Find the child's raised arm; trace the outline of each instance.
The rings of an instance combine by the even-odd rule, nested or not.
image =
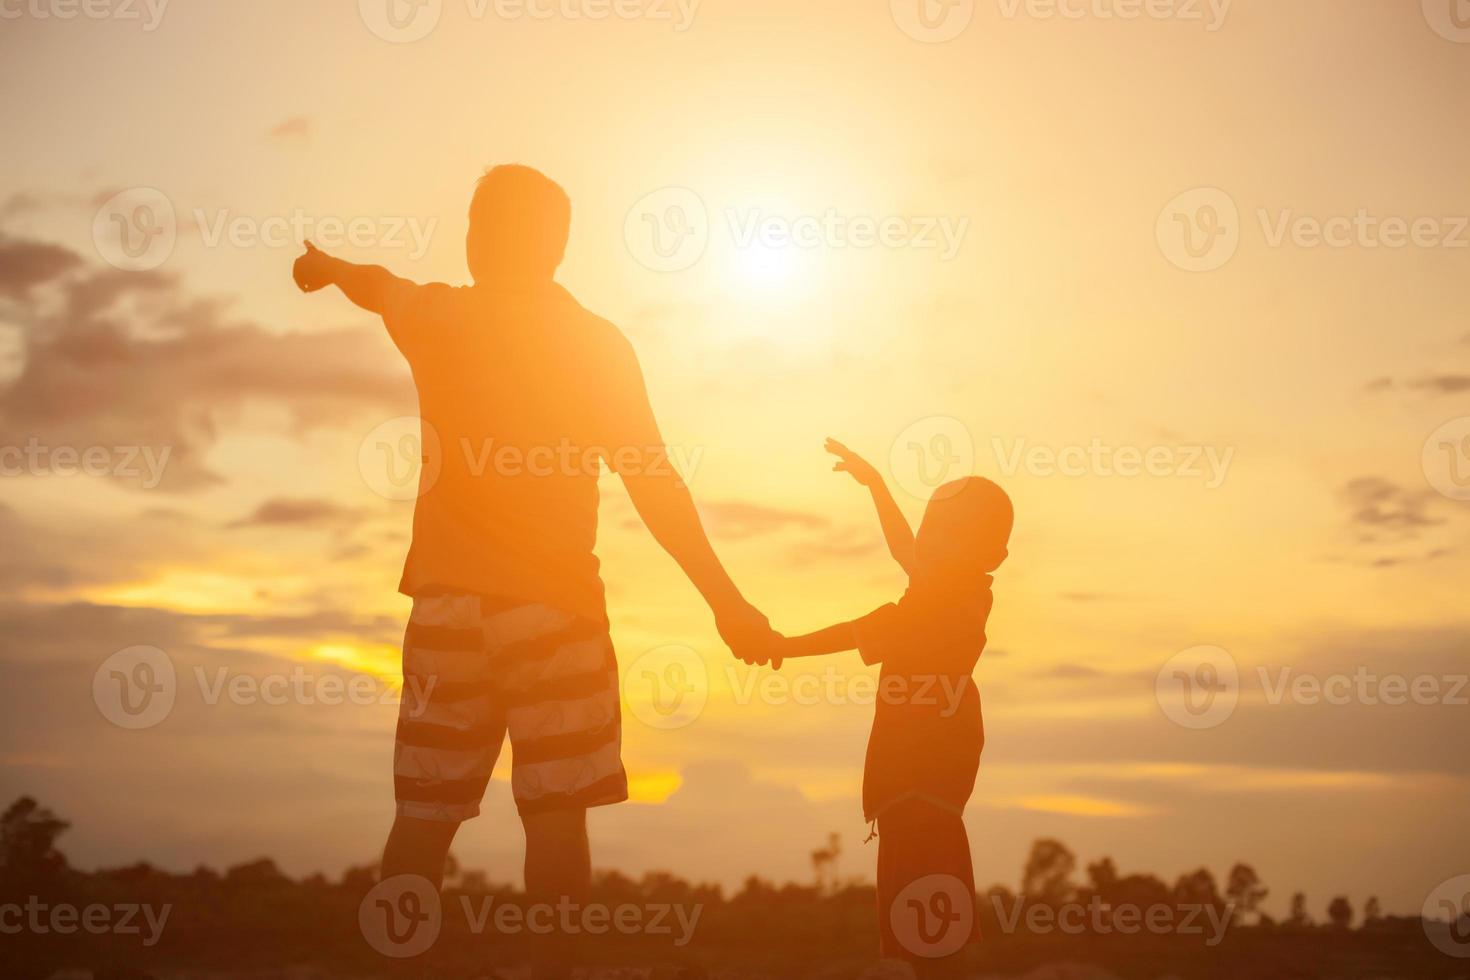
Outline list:
[[[913,532],[882,477],[875,467],[840,442],[830,438],[824,444],[827,451],[838,457],[833,471],[847,471],[860,484],[869,488],[876,507],[886,542],[891,555],[905,571],[911,573],[914,561],[915,541]]]

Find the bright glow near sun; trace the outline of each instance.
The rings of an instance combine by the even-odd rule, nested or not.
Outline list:
[[[793,286],[801,261],[799,251],[794,247],[772,247],[758,243],[735,249],[734,262],[737,275],[743,285],[772,290],[788,290]]]

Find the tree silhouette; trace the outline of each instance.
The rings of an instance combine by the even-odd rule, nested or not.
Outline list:
[[[1174,899],[1181,906],[1222,907],[1225,903],[1220,894],[1213,874],[1206,869],[1202,868],[1180,877],[1174,886]]]
[[[816,887],[819,894],[831,894],[839,888],[838,863],[841,853],[841,842],[839,833],[833,832],[828,835],[828,845],[824,848],[815,850],[810,854],[816,877]]]
[[[1260,903],[1269,895],[1269,890],[1263,886],[1257,873],[1251,866],[1238,862],[1232,869],[1227,880],[1226,896],[1234,907],[1234,916],[1237,922],[1243,921],[1245,917],[1257,914]]]
[[[1055,906],[1063,904],[1073,896],[1074,888],[1070,878],[1076,866],[1076,856],[1062,843],[1053,839],[1041,839],[1034,843],[1023,872],[1021,894],[1029,900]]]
[[[56,841],[70,826],[29,797],[21,797],[0,816],[0,906],[20,906],[31,900],[53,904],[69,901],[75,876],[70,870],[66,858],[55,846]],[[52,975],[61,963],[62,938],[53,932],[40,933],[27,929],[13,929],[8,921],[0,948],[4,950],[4,976],[19,980],[38,980]]]
[[[334,880],[319,872],[293,878],[266,857],[217,872],[204,866],[180,875],[143,863],[87,872],[71,869],[56,845],[67,824],[29,798],[13,804],[0,820],[0,906],[37,896],[47,906],[116,907],[120,903],[172,908],[164,942],[146,948],[137,935],[39,932],[0,935],[0,976],[22,980],[89,975],[99,980],[205,975],[280,976],[283,968],[311,964],[311,975],[326,978],[371,975],[376,961],[356,928],[362,899],[378,874],[372,863],[351,868]],[[987,976],[1060,975],[1036,970],[1083,953],[1107,971],[1098,976],[1245,976],[1268,980],[1308,973],[1276,968],[1286,962],[1311,962],[1313,976],[1384,976],[1426,978],[1449,975],[1434,968],[1442,954],[1422,941],[1423,925],[1417,918],[1383,918],[1377,898],[1367,900],[1362,930],[1345,942],[1354,911],[1346,898],[1335,898],[1328,911],[1334,930],[1313,930],[1304,895],[1291,898],[1291,928],[1275,929],[1264,916],[1237,930],[1219,947],[1177,942],[1171,936],[1106,934],[1083,924],[1080,934],[1029,922],[1028,914],[1096,898],[1114,909],[1224,904],[1213,874],[1204,868],[1182,875],[1172,887],[1151,874],[1125,874],[1106,856],[1086,865],[1086,883],[1072,881],[1078,861],[1062,843],[1048,839],[1035,842],[1024,867],[1025,891],[1016,896],[999,885],[980,891],[979,923],[987,938]],[[873,887],[844,883],[837,871],[842,839],[835,834],[811,854],[818,885],[749,880],[731,895],[718,885],[694,884],[670,872],[647,872],[637,879],[610,869],[595,874],[590,899],[604,907],[641,906],[700,911],[699,932],[688,950],[671,950],[666,935],[588,937],[593,961],[656,965],[652,977],[709,976],[716,965],[729,968],[724,976],[850,976],[876,941]],[[422,975],[481,976],[487,958],[513,972],[525,958],[517,937],[475,933],[448,915],[434,954],[446,957],[444,971]],[[493,884],[482,872],[454,866],[456,884],[448,909],[469,893],[486,896],[502,907],[525,899],[513,886]],[[1250,866],[1238,863],[1224,880],[1226,893],[1241,910],[1253,908],[1267,892]]]
[[[1098,861],[1088,865],[1087,870],[1089,882],[1093,891],[1100,896],[1107,896],[1115,891],[1119,882],[1119,877],[1117,869],[1111,858],[1105,857]]]
[[[58,881],[67,871],[67,860],[55,846],[56,839],[69,828],[70,824],[58,818],[49,809],[41,808],[33,798],[22,797],[10,806],[0,818],[0,867],[8,884],[17,885],[26,884],[30,886]]]
[[[1289,915],[1286,924],[1294,928],[1307,928],[1313,923],[1307,908],[1305,895],[1297,891],[1292,897]]]

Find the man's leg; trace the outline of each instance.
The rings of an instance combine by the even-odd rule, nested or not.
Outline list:
[[[581,913],[590,897],[591,883],[590,850],[586,827],[586,808],[576,808],[526,815],[522,818],[526,839],[525,882],[528,901],[532,905],[550,906],[554,929],[549,933],[532,932],[530,938],[533,977],[537,980],[563,980],[569,976],[576,959],[573,951],[580,933]],[[563,910],[568,908],[572,931],[563,932]]]
[[[441,889],[445,866],[451,845],[460,823],[433,821],[398,815],[390,832],[382,857],[381,880],[408,873],[430,880],[436,890]]]

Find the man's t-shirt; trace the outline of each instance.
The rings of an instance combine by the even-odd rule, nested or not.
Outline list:
[[[409,595],[453,591],[540,602],[605,624],[604,591],[595,550],[601,464],[620,472],[652,472],[668,463],[633,348],[616,327],[584,309],[559,285],[549,283],[517,291],[407,284],[398,288],[383,316],[391,336],[410,365],[419,396],[425,458],[414,519],[413,538],[399,590]]]
[[[882,811],[900,800],[922,798],[959,813],[972,794],[985,739],[979,694],[972,674],[986,643],[985,626],[993,601],[988,575],[978,593],[920,597],[912,589],[896,604],[886,604],[855,623],[859,652],[867,664],[882,663],[874,720],[867,752],[863,789],[865,819],[876,820]]]

